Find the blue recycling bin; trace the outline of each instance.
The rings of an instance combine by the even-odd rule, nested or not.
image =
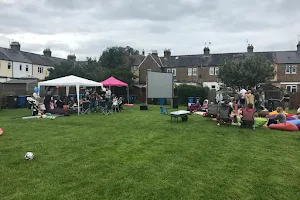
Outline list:
[[[165,98],[160,98],[159,101],[160,105],[165,105]]]
[[[18,96],[17,99],[17,104],[19,108],[24,108],[25,107],[26,97],[27,96]]]
[[[194,97],[188,97],[188,103],[192,104],[193,102],[194,104]]]
[[[131,103],[136,104],[136,101],[137,97],[135,96],[131,96]]]

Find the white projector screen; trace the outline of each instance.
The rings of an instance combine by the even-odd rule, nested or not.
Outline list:
[[[173,98],[173,74],[171,73],[163,73],[147,71],[147,98]]]

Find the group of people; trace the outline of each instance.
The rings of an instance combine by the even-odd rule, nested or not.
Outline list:
[[[236,106],[241,108],[245,108],[246,107],[250,104],[252,104],[252,107],[257,110],[267,110],[266,105],[266,99],[264,91],[252,90],[241,89],[241,90],[235,92],[234,94],[225,96],[225,97],[220,93],[219,92],[216,96],[216,102],[218,103],[222,102],[229,101],[230,105]],[[290,103],[290,99],[289,95],[286,91],[282,99],[280,99],[280,103],[284,110],[287,112],[289,108]],[[272,108],[274,109],[277,107],[275,106]]]
[[[77,100],[72,97],[64,96],[66,97],[58,97],[55,99],[53,95],[53,90],[50,89],[46,94],[44,99],[43,101],[44,109],[44,113],[50,113],[54,112],[55,109],[64,109],[64,106],[71,108],[75,106],[75,107],[79,105],[80,106],[85,102],[91,102],[90,106],[91,108],[95,108],[97,106],[98,102],[103,102],[107,103],[111,102],[114,105],[118,105],[116,104],[120,102],[120,98],[117,98],[116,95],[112,94],[110,89],[108,88],[107,87],[105,92],[97,93],[95,90],[91,89],[86,89],[80,101],[78,103]],[[33,97],[37,97],[37,93],[34,93]]]

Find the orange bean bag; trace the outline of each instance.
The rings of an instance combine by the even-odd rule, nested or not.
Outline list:
[[[133,104],[124,104],[124,106],[126,106],[131,107],[135,105]]]
[[[286,131],[298,131],[298,127],[294,124],[287,122],[288,123],[273,124],[270,125],[269,128],[272,129]]]

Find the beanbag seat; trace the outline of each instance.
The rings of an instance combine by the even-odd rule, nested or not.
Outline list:
[[[290,117],[295,116],[294,114],[286,114],[286,117]]]
[[[132,107],[134,104],[124,104],[124,106]]]
[[[277,130],[288,131],[298,131],[298,127],[294,124],[287,122],[288,123],[273,124],[272,124],[268,127],[271,129]]]
[[[255,122],[254,120],[254,124],[256,128],[261,127],[267,122],[267,119],[265,118],[254,118]]]
[[[292,119],[294,120],[289,120],[288,122],[293,124],[296,125],[300,124],[300,119]]]
[[[279,113],[276,111],[272,111],[274,112],[270,112],[269,115],[277,115]],[[283,112],[286,116],[288,113],[284,112]]]
[[[297,116],[296,117],[294,116],[287,116],[286,119],[287,121],[294,120],[295,120]]]

